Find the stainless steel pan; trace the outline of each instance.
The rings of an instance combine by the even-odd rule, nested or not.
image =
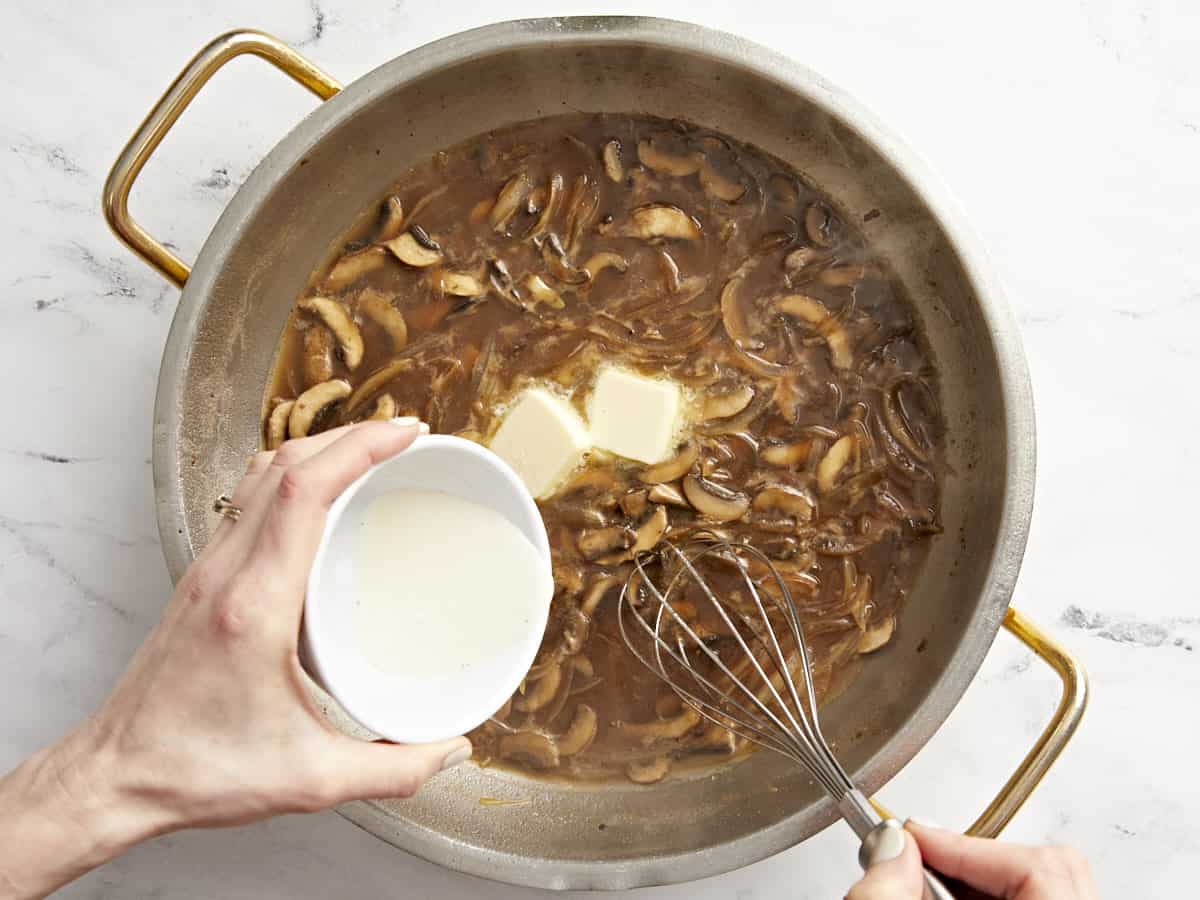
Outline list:
[[[1008,606],[1027,537],[1034,477],[1034,423],[1028,376],[1016,330],[996,284],[941,186],[917,159],[851,99],[787,58],[731,36],[671,21],[627,17],[513,21],[453,36],[399,57],[345,88],[284,44],[258,32],[233,32],[217,39],[194,58],[142,124],[116,163],[106,186],[105,213],[121,240],[183,290],[163,355],[154,420],[154,472],[160,532],[168,566],[176,579],[212,533],[211,500],[234,484],[258,441],[262,397],[274,350],[294,299],[337,235],[407,166],[471,135],[521,120],[568,110],[633,111],[691,120],[750,141],[793,164],[829,193],[891,259],[919,311],[941,371],[951,473],[944,490],[944,523],[894,641],[823,715],[842,759],[868,792],[881,786],[923,746],[962,696],[1003,622],[1061,673],[1064,689],[1056,717],[973,831],[995,835],[1024,801],[1066,743],[1084,709],[1087,682],[1075,661]],[[834,817],[828,803],[797,769],[770,754],[759,754],[715,773],[643,787],[620,784],[580,788],[470,767],[438,778],[411,801],[349,804],[341,813],[387,841],[453,869],[514,883],[543,887],[615,889],[700,878],[748,864],[809,837]],[[326,101],[278,144],[234,196],[191,269],[130,219],[125,200],[145,161],[200,87],[225,61],[245,52],[265,58]],[[526,801],[510,805],[482,805],[480,798]]]

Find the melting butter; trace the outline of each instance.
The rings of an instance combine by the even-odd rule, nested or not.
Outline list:
[[[355,629],[367,662],[384,673],[429,676],[458,672],[489,662],[523,641],[544,602],[547,565],[524,534],[501,514],[485,506],[441,492],[407,489],[385,493],[372,500],[363,511],[355,563]]]

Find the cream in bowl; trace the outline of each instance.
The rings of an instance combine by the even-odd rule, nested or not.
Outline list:
[[[333,503],[309,579],[303,629],[307,663],[313,677],[364,727],[391,740],[408,743],[438,740],[463,733],[482,723],[517,689],[533,661],[544,631],[553,589],[547,536],[532,498],[516,474],[492,452],[459,437],[425,435],[402,454],[371,469]]]

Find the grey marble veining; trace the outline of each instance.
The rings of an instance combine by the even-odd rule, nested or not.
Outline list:
[[[1200,737],[1200,615],[1193,571],[1200,404],[1195,386],[1200,358],[1200,64],[1200,7],[1178,1],[968,4],[948,2],[764,3],[747,5],[695,1],[605,5],[605,9],[673,16],[731,30],[795,56],[863,99],[943,173],[993,257],[1022,326],[1034,380],[1039,430],[1038,496],[1031,540],[1015,602],[1081,653],[1092,675],[1095,699],[1077,739],[1008,831],[1014,840],[1073,842],[1089,853],[1106,897],[1187,896],[1200,860],[1200,788],[1193,776]],[[277,33],[346,82],[416,45],[497,16],[487,3],[424,4],[403,0],[265,0],[250,7],[225,0],[189,7],[129,2],[98,4],[8,3],[0,72],[6,91],[0,126],[0,291],[4,312],[0,357],[8,386],[0,438],[0,662],[0,765],[11,766],[97,705],[171,591],[156,539],[149,461],[151,409],[161,349],[179,294],[113,240],[99,213],[100,184],[123,141],[189,56],[216,33],[239,25]],[[62,892],[72,898],[520,897],[528,892],[468,879],[400,854],[330,813],[226,831],[182,833],[152,841]],[[136,216],[187,259],[257,161],[315,102],[263,64],[238,61],[208,86],[147,168],[131,203]],[[1035,737],[1056,702],[1054,676],[1005,634],[946,726],[882,795],[891,806],[956,826],[973,819]],[[837,828],[761,864],[696,885],[636,892],[649,900],[841,897],[855,870],[849,836]],[[598,5],[563,1],[508,3],[504,17],[595,11]]]

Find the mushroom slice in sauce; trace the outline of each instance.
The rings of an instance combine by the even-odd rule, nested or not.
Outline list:
[[[363,359],[364,347],[361,333],[345,306],[339,302],[325,297],[315,296],[302,299],[299,304],[300,308],[318,315],[336,338],[341,349],[343,359],[347,367],[352,370],[356,369]]]
[[[770,445],[763,448],[760,452],[760,458],[769,465],[795,467],[807,461],[812,449],[812,440],[805,439],[798,441]]]
[[[679,449],[673,457],[663,462],[648,467],[641,472],[638,477],[643,483],[654,484],[676,481],[688,472],[697,462],[699,455],[699,445],[693,440],[689,440]]]
[[[537,221],[527,237],[536,243],[547,231],[558,210],[563,193],[564,183],[563,175],[555,172],[550,179],[547,200]]]
[[[720,522],[731,521],[741,518],[749,508],[750,500],[746,495],[729,489],[695,475],[687,475],[683,481],[683,492],[692,507],[709,519]]]
[[[687,176],[699,172],[704,163],[705,156],[699,152],[692,152],[685,155],[675,155],[657,148],[651,140],[643,140],[638,143],[638,157],[640,162],[648,168],[656,172],[677,177]]]
[[[529,273],[522,283],[534,303],[541,303],[556,309],[561,309],[566,306],[560,294],[551,287],[537,274]]]
[[[383,394],[377,399],[375,408],[367,419],[373,421],[384,421],[389,420],[395,417],[397,413],[397,403],[391,394]]]
[[[820,202],[814,202],[808,206],[805,213],[804,222],[806,235],[812,243],[818,246],[827,248],[833,246],[837,243],[840,224],[829,208]]]
[[[699,180],[705,192],[714,197],[728,203],[735,203],[743,197],[747,190],[747,186],[740,181],[725,177],[708,164],[704,164],[699,170]]]
[[[535,712],[548,705],[557,694],[562,680],[562,663],[555,663],[539,678],[534,682],[532,688],[527,689],[525,693],[515,698],[514,705],[518,710],[526,712]]]
[[[532,184],[526,172],[522,171],[509,179],[501,189],[489,214],[489,221],[494,230],[498,232],[503,232],[521,204],[532,189]]]
[[[629,236],[645,239],[673,239],[695,241],[701,238],[701,228],[695,219],[676,206],[665,204],[648,204],[632,211],[629,222],[623,233]]]
[[[742,276],[736,275],[727,280],[722,290],[720,298],[720,307],[723,325],[727,335],[735,346],[747,350],[758,350],[764,346],[763,342],[757,339],[751,334],[748,319],[739,290]]]
[[[624,181],[625,173],[621,158],[621,144],[616,140],[610,140],[603,146],[602,157],[605,173],[612,182],[619,184]]]
[[[645,785],[659,782],[668,774],[670,767],[670,756],[660,755],[647,762],[634,762],[627,765],[626,774],[629,779],[635,783]]]
[[[389,255],[382,247],[372,246],[343,256],[336,262],[322,281],[322,287],[331,292],[335,292],[351,284],[371,272],[386,264]]]
[[[597,734],[597,716],[595,710],[589,705],[580,703],[576,708],[569,726],[565,732],[560,736],[557,743],[560,756],[572,756],[584,751],[590,746]]]
[[[727,392],[707,397],[704,404],[702,416],[706,420],[727,418],[742,412],[749,404],[756,393],[750,385],[740,385]]]
[[[672,718],[641,723],[619,723],[618,729],[625,737],[636,740],[648,746],[660,741],[679,738],[695,727],[700,720],[700,714],[690,706],[685,706],[678,715]]]
[[[656,503],[685,507],[689,505],[678,488],[671,484],[660,483],[652,486],[649,490],[647,495],[649,500]]]
[[[383,211],[383,218],[378,232],[376,236],[376,242],[380,243],[392,240],[401,234],[405,219],[403,205],[398,195],[390,195],[385,201]]]
[[[302,369],[305,386],[311,386],[329,380],[333,375],[333,360],[334,338],[328,329],[322,325],[313,325],[305,330],[303,337],[303,350]]]
[[[403,263],[414,268],[426,268],[440,263],[443,258],[441,251],[425,245],[416,238],[410,229],[396,238],[383,244]]]
[[[460,297],[478,297],[485,293],[486,289],[483,283],[473,275],[466,273],[445,271],[439,274],[436,279],[437,286],[442,293]]]
[[[327,406],[350,395],[351,387],[347,381],[340,379],[332,379],[309,388],[297,398],[289,416],[288,431],[291,438],[307,437],[316,416]]]
[[[500,756],[506,759],[517,759],[540,769],[556,768],[560,762],[560,754],[556,742],[544,735],[530,731],[521,731],[503,735],[498,740],[497,749]]]
[[[881,648],[890,641],[895,629],[895,617],[889,617],[861,635],[856,648],[859,654],[869,654]]]
[[[584,264],[582,268],[593,281],[605,268],[612,268],[621,273],[627,272],[628,264],[626,258],[617,253],[610,251],[601,251],[592,255]]]
[[[817,470],[817,481],[819,490],[823,494],[830,493],[835,487],[838,477],[849,461],[856,444],[854,436],[844,435],[837,440],[829,449],[818,465]]]
[[[398,309],[381,293],[373,289],[368,289],[359,294],[358,307],[361,313],[384,329],[390,337],[394,351],[404,350],[408,339],[408,329],[403,313]]]
[[[287,438],[287,431],[290,414],[296,402],[292,400],[285,400],[276,404],[269,415],[266,433],[266,450],[277,450]]]
[[[637,530],[635,541],[627,555],[632,558],[643,552],[651,550],[662,540],[669,526],[668,514],[664,506],[658,504]]]
[[[626,550],[633,545],[636,536],[633,530],[625,526],[610,526],[605,528],[595,529],[588,529],[581,532],[576,542],[580,552],[587,560],[595,560],[613,553]]]
[[[816,506],[814,499],[805,491],[791,487],[778,485],[761,489],[755,496],[751,504],[753,509],[760,512],[775,512],[795,519],[800,523],[812,521]]]
[[[351,414],[368,398],[389,381],[412,368],[416,363],[412,357],[400,357],[378,369],[357,386],[347,401],[345,409],[347,414]]]
[[[820,301],[803,294],[792,294],[776,300],[776,308],[781,312],[813,326],[819,335],[823,336],[829,349],[832,362],[837,369],[850,369],[853,362],[848,336],[840,324]]]

